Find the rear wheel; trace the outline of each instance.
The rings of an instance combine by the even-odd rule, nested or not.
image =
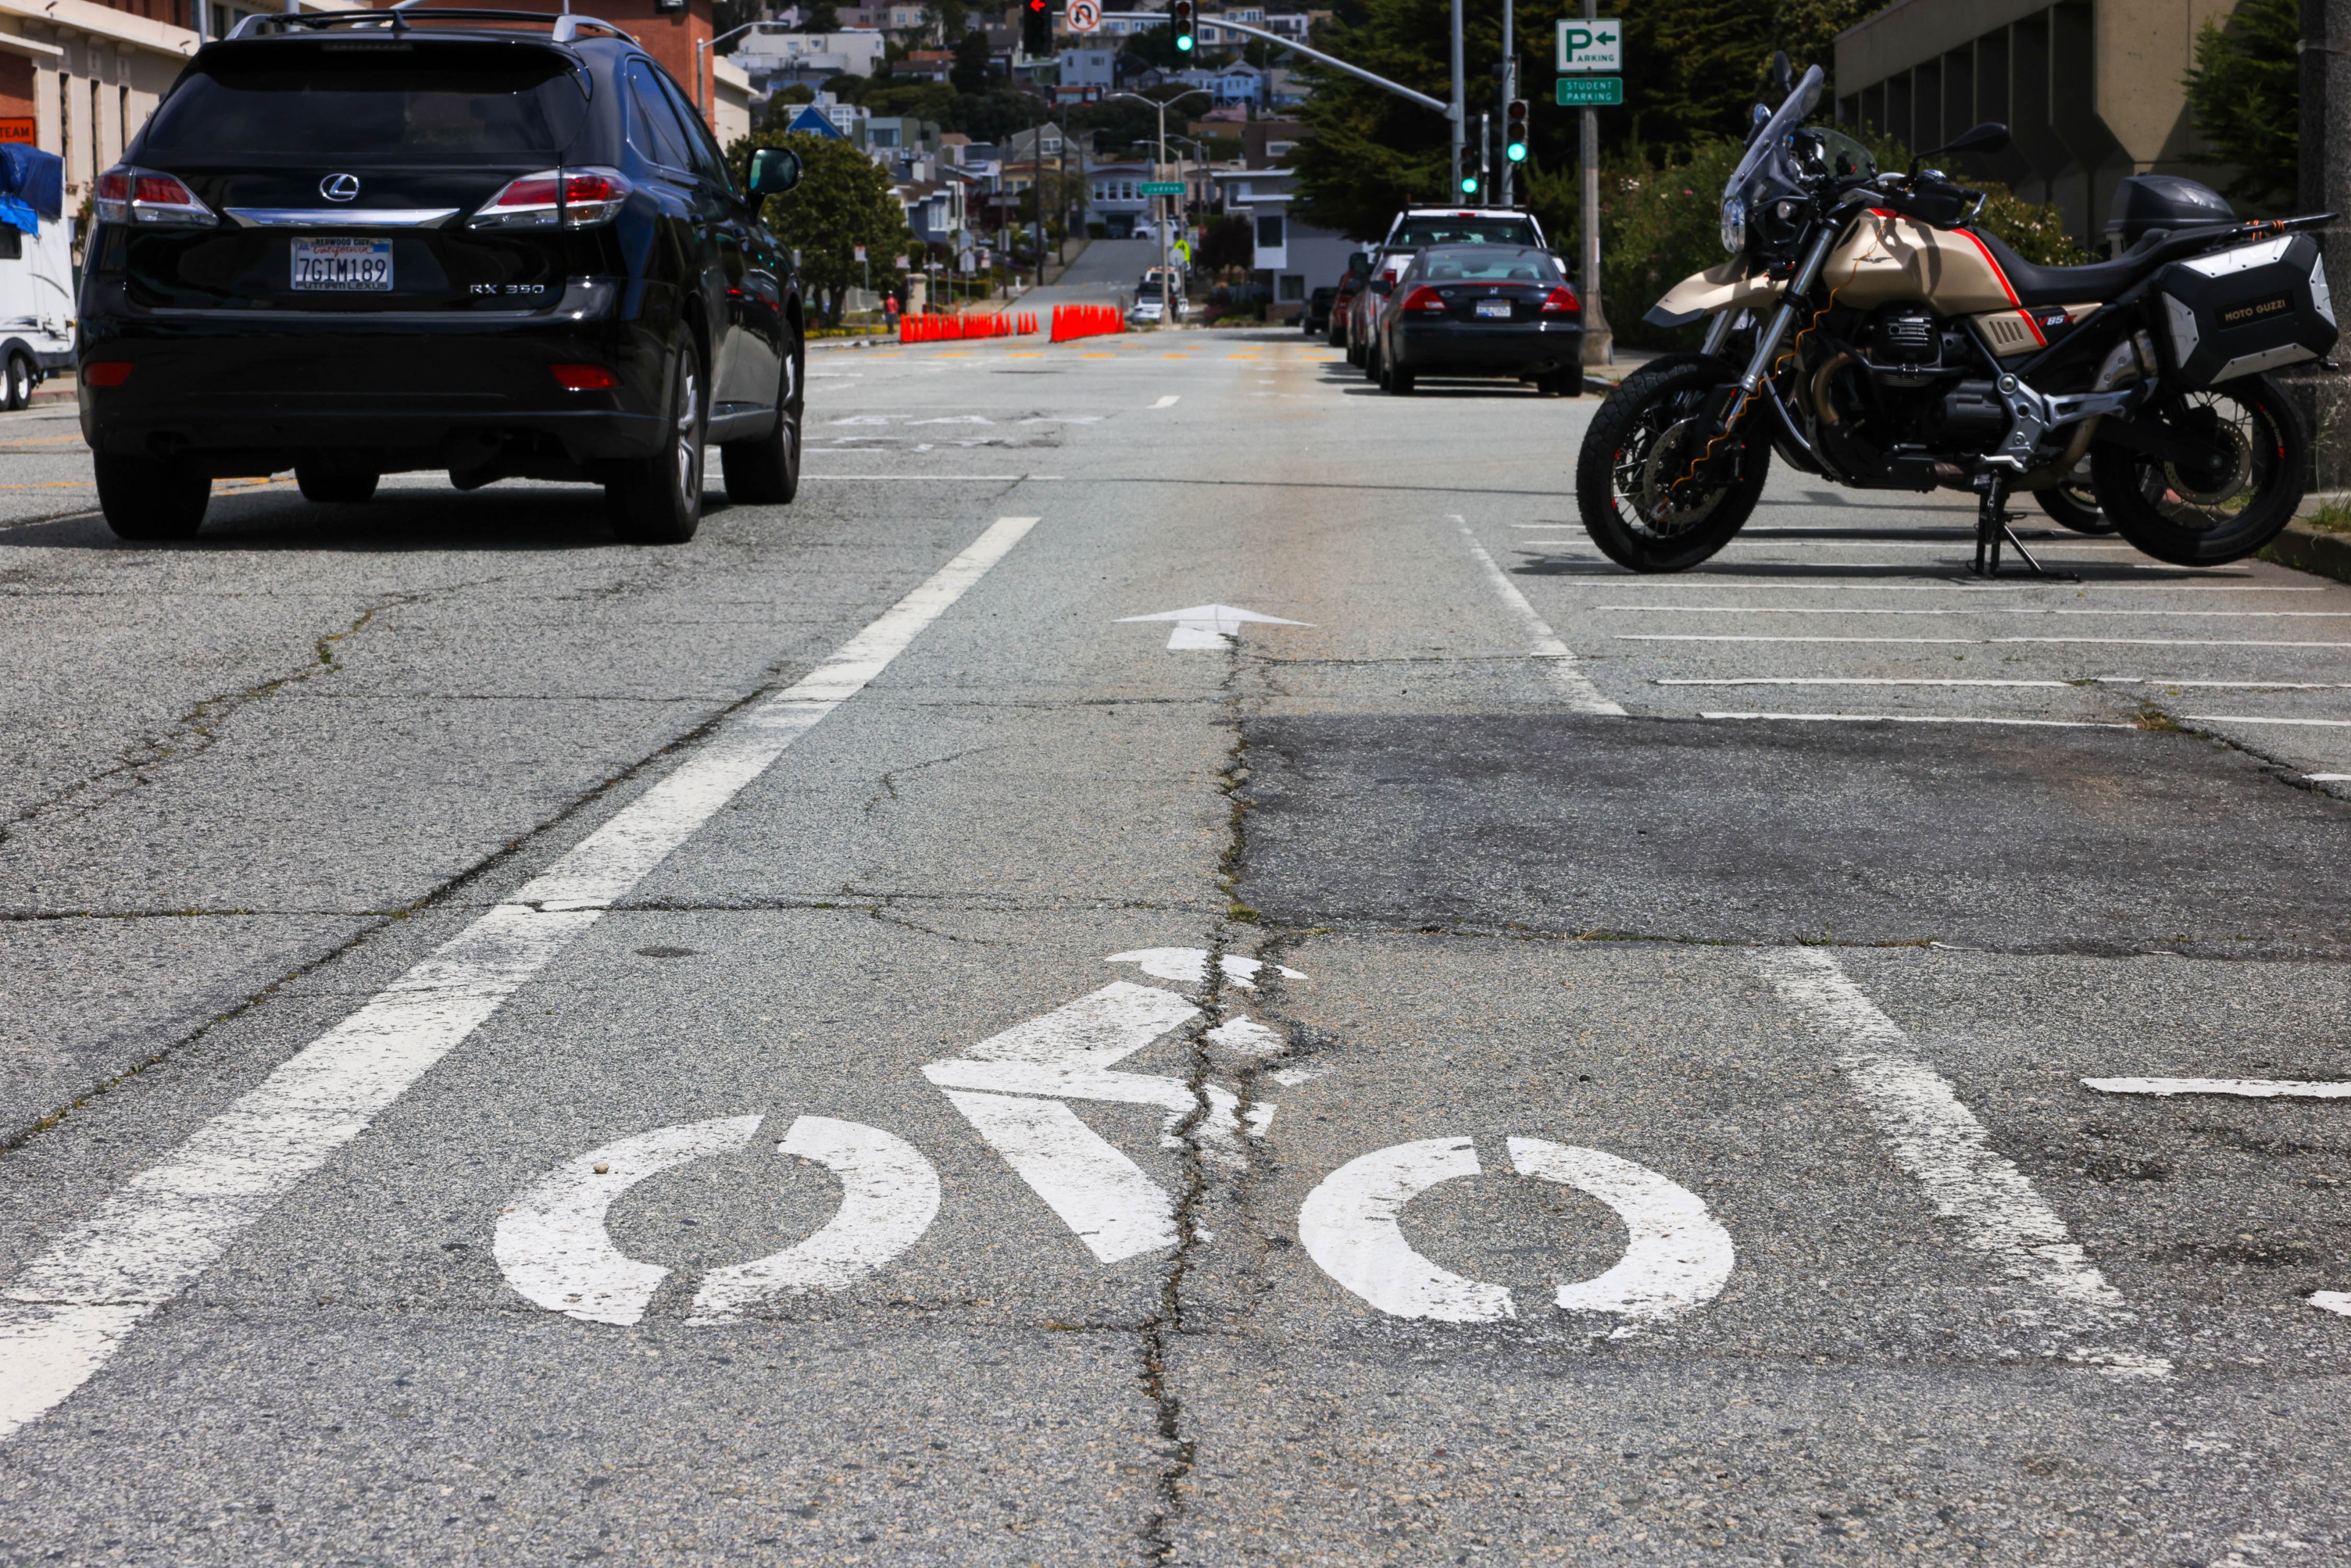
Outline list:
[[[199,530],[208,502],[210,479],[168,461],[141,457],[100,456],[95,462],[96,486],[108,527],[120,538],[146,541],[188,538]]]
[[[1537,378],[1534,384],[1542,395],[1573,397],[1583,395],[1583,378],[1579,368],[1548,373]]]
[[[1760,497],[1769,465],[1769,444],[1743,426],[1705,478],[1688,477],[1705,456],[1713,411],[1729,388],[1729,368],[1713,361],[1681,362],[1627,376],[1595,412],[1580,453],[1575,481],[1580,514],[1588,533],[1610,559],[1638,572],[1686,570],[1717,553],[1743,526]]]
[[[753,440],[724,444],[720,449],[725,483],[729,499],[737,504],[766,505],[789,504],[796,497],[801,467],[801,439],[798,360],[787,357],[778,391],[777,423],[768,434]]]
[[[608,511],[616,535],[626,543],[676,544],[691,540],[701,518],[706,418],[700,359],[691,341],[679,346],[674,366],[667,437],[659,454],[628,464],[624,472],[607,485]]]
[[[2032,493],[2033,500],[2047,516],[2067,528],[2088,535],[2112,535],[2116,528],[2099,507],[2089,471],[2089,464],[2085,458],[2062,484]]]
[[[1334,314],[1328,327],[1327,337],[1328,347],[1342,347],[1345,345],[1347,339],[1343,319]]]
[[[2310,447],[2301,413],[2269,376],[2252,376],[2163,400],[2153,411],[2163,425],[2203,450],[2184,462],[2105,442],[2093,447],[2092,467],[2095,498],[2122,538],[2148,555],[2177,565],[2203,566],[2236,560],[2257,551],[2284,528],[2303,498]]]
[[[1416,389],[1416,373],[1406,369],[1389,367],[1384,363],[1380,379],[1382,390],[1392,395],[1411,395]]]
[[[359,504],[371,500],[380,483],[380,475],[371,471],[322,468],[308,465],[298,465],[295,471],[298,489],[305,498],[316,504]]]
[[[30,359],[22,353],[9,355],[5,371],[5,404],[9,411],[20,411],[28,407],[37,381],[36,370]]]

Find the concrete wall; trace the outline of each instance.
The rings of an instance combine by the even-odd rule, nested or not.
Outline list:
[[[1902,0],[1843,33],[1836,41],[1834,80],[1839,120],[1873,125],[1925,152],[1981,120],[2009,123],[2016,144],[2007,153],[1961,163],[1967,174],[2008,183],[2027,199],[2057,204],[2077,239],[2097,247],[2116,182],[2133,173],[2169,172],[2220,185],[2231,172],[2199,160],[2201,149],[2189,124],[2183,83],[2199,27],[2233,11],[2231,0]]]

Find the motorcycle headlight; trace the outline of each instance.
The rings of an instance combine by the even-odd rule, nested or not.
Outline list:
[[[1743,199],[1736,196],[1726,199],[1722,204],[1720,234],[1724,249],[1730,255],[1736,256],[1745,251],[1747,240],[1747,208]]]

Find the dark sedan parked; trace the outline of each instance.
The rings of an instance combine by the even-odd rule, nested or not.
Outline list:
[[[1328,332],[1336,290],[1327,287],[1311,290],[1301,317],[1301,330],[1309,336]]]
[[[794,152],[762,149],[740,188],[690,99],[625,33],[580,16],[416,8],[254,16],[197,52],[118,164],[99,178],[80,304],[80,411],[106,521],[127,538],[183,538],[199,528],[213,479],[294,470],[303,495],[318,502],[363,503],[392,471],[441,469],[462,489],[512,476],[601,483],[616,532],[632,542],[683,542],[701,517],[705,443],[720,447],[728,494],[738,502],[789,502],[799,485],[803,354],[799,283],[757,204],[798,180]]]
[[[1545,395],[1578,395],[1582,389],[1583,326],[1580,299],[1554,256],[1539,249],[1516,246],[1467,245],[1432,247],[1415,256],[1392,283],[1375,279],[1372,288],[1380,294],[1374,350],[1381,387],[1393,394],[1409,394],[1421,376],[1499,378],[1531,382]]]

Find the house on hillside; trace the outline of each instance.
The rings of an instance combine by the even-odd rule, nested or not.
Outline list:
[[[1333,284],[1344,270],[1347,257],[1358,246],[1343,235],[1308,225],[1293,217],[1290,209],[1295,198],[1295,172],[1282,169],[1249,169],[1216,172],[1225,213],[1250,220],[1253,238],[1252,279],[1267,287],[1272,299],[1268,308],[1269,319],[1293,320],[1303,310],[1310,288]]]

